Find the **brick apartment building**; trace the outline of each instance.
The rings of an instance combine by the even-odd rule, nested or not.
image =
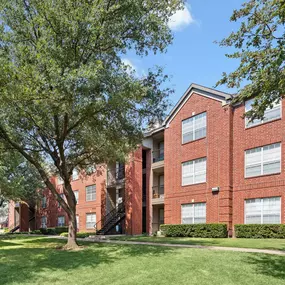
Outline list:
[[[233,96],[216,90],[192,84],[178,102],[162,125],[146,133],[141,147],[132,154],[126,164],[115,163],[107,166],[100,166],[92,174],[86,175],[74,171],[72,186],[78,198],[77,210],[79,231],[94,231],[94,226],[103,233],[123,232],[129,234],[153,233],[159,229],[160,224],[201,223],[226,223],[231,236],[234,224],[253,223],[284,223],[284,187],[285,183],[284,162],[284,150],[285,122],[282,118],[284,111],[282,102],[276,104],[265,112],[264,119],[251,122],[243,118],[244,112],[250,109],[252,100],[235,106],[229,105]],[[67,221],[65,214],[48,190],[45,190],[43,199],[36,207],[35,212],[30,213],[26,204],[10,204],[9,225],[19,225],[21,231],[45,226],[49,227],[65,225]],[[61,191],[61,180],[53,179],[60,193]]]

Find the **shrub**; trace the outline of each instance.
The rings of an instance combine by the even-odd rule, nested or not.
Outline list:
[[[46,235],[56,235],[56,233],[55,228],[41,228],[39,229],[41,233],[41,234]]]
[[[39,234],[39,235],[43,233],[39,230],[34,230],[29,233],[31,234]]]
[[[161,225],[160,228],[163,234],[168,237],[189,237],[210,238],[224,238],[228,236],[227,229],[227,225],[225,224],[179,224],[175,225]]]
[[[67,233],[68,231],[68,227],[55,227],[55,232],[58,236],[59,235],[62,233]]]
[[[235,234],[237,238],[278,238],[282,239],[285,238],[285,225],[283,224],[238,224],[236,225],[235,226]]]
[[[96,233],[88,232],[78,232],[77,234],[77,238],[85,238],[90,236],[91,235],[96,235]],[[63,237],[68,237],[68,233],[66,232],[64,232],[59,235]]]

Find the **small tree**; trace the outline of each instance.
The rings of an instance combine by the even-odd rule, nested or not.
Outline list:
[[[240,59],[240,65],[235,71],[229,74],[224,73],[222,78],[216,85],[225,84],[230,88],[238,87],[238,95],[233,102],[243,101],[249,98],[256,98],[252,110],[245,115],[253,119],[263,117],[265,109],[273,106],[271,105],[285,95],[285,31],[284,27],[285,21],[285,0],[251,0],[244,3],[241,9],[234,11],[230,21],[241,21],[240,27],[237,32],[233,32],[226,38],[221,41],[220,45],[224,47],[232,47],[237,50],[232,54],[226,54],[227,58]],[[243,88],[242,83],[247,83]]]
[[[168,26],[169,19],[177,10],[183,7],[183,0],[121,0],[80,1],[72,0],[3,0],[0,7],[0,139],[5,147],[16,151],[35,167],[46,185],[66,212],[69,220],[69,233],[66,247],[71,248],[76,247],[76,203],[70,182],[73,168],[85,168],[91,163],[105,163],[123,158],[141,142],[143,126],[154,120],[162,118],[167,105],[166,97],[171,90],[161,88],[167,77],[163,75],[161,69],[148,73],[144,78],[139,78],[122,63],[121,56],[130,49],[135,50],[138,55],[147,55],[149,51],[164,52],[173,39]],[[51,164],[64,181],[65,200],[60,197],[51,181]]]
[[[40,191],[39,191],[43,186],[40,175],[34,166],[29,163],[25,158],[18,153],[14,151],[15,152],[8,152],[0,153],[0,207],[1,204],[10,200],[17,201],[23,201],[29,204],[31,207],[39,197]]]

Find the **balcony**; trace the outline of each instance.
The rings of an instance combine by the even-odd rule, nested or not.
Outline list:
[[[164,149],[162,148],[158,149],[157,149],[153,151],[153,161],[152,168],[155,169],[161,168],[164,167]]]
[[[110,187],[114,186],[120,183],[122,183],[124,182],[125,174],[125,165],[123,164],[119,164],[119,165],[112,167],[108,168],[107,175],[107,186]]]
[[[152,204],[163,204],[164,202],[164,185],[159,185],[161,186],[154,186],[153,189]]]

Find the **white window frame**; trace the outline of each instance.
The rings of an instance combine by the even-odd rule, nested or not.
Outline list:
[[[200,113],[188,118],[183,120],[182,123],[182,129],[181,127],[182,133],[181,131],[182,135],[181,141],[182,139],[182,144],[184,144],[195,141],[199,139],[205,138],[207,135],[207,113],[206,111],[201,113]],[[197,139],[195,137],[195,119],[198,116],[203,114],[205,114],[206,118],[206,124],[205,129],[206,127],[206,132],[205,136],[201,137]],[[183,122],[185,122],[187,120],[191,120],[192,118],[193,130],[193,140],[192,140],[185,142],[183,140],[183,134],[184,136],[183,128],[184,130],[183,124],[184,126]]]
[[[267,197],[259,198],[245,199],[244,202],[244,224],[249,224],[247,223],[246,212],[246,201],[249,200],[253,200],[260,199],[261,201],[261,223],[259,224],[263,224],[263,203],[264,199],[277,198],[279,198],[280,204],[280,213],[279,217],[280,221],[279,225],[280,224],[282,223],[281,219],[282,213],[282,205],[281,196],[276,196],[272,197]]]
[[[79,179],[79,173],[78,169],[74,168],[72,174],[72,180],[74,181]]]
[[[66,225],[65,216],[58,216],[57,219],[57,226],[60,227],[64,227]],[[59,223],[60,218],[63,218],[63,224],[61,223]]]
[[[79,215],[76,215],[76,220],[77,228],[77,232],[79,229]]]
[[[280,99],[281,100],[277,103],[274,103],[272,108],[269,107],[265,110],[264,115],[265,118],[266,112],[273,110],[275,107],[276,109],[280,107],[280,117],[271,119],[265,121],[264,119],[260,120],[258,120],[258,122],[253,124],[251,121],[250,123],[248,118],[245,118],[245,128],[249,128],[253,127],[269,122],[283,118],[282,117],[282,100]],[[246,101],[245,102],[245,112],[247,112],[251,110],[252,108],[252,104],[253,104],[255,99],[253,98],[254,99],[250,99]],[[247,109],[247,104],[250,104],[250,107],[248,108]],[[251,125],[248,125],[249,124]]]
[[[96,213],[86,213],[86,229],[94,229],[97,222],[97,220]],[[90,216],[93,215],[95,216],[95,222],[92,221],[92,222],[87,222],[87,216]],[[89,226],[91,223],[92,223],[92,226]],[[87,224],[89,223],[89,225]]]
[[[205,157],[201,157],[203,158],[200,158],[184,162],[181,165],[181,176],[182,180],[181,182],[182,186],[193,185],[195,184],[206,183],[207,179],[207,158]],[[205,159],[205,165],[206,163],[205,172],[205,181],[201,182],[202,181],[195,182],[195,163],[199,160],[203,160],[201,159]],[[192,161],[193,165],[193,183],[188,184],[184,184],[183,181],[183,165],[187,163],[191,163]],[[202,173],[202,171],[199,172]],[[204,174],[204,171],[203,172]]]
[[[85,190],[86,202],[92,201],[96,201],[96,195],[97,193],[96,184],[91,184],[93,185],[89,185],[85,187]],[[91,199],[87,199],[88,196],[87,191],[87,189],[90,187],[94,187],[95,189],[95,194],[93,192],[91,195]],[[92,198],[94,194],[95,196],[93,200]]]
[[[79,198],[79,190],[74,190],[75,200],[76,198],[76,204],[78,204]],[[76,193],[76,194],[75,195],[75,193]]]
[[[183,222],[182,210],[183,206],[191,205],[193,208],[193,212],[194,214],[192,218],[192,223],[190,224],[206,224],[207,220],[207,207],[206,202],[199,202],[195,203],[190,203],[182,204],[181,207],[181,224],[186,224],[184,223]],[[195,205],[199,205],[201,204],[205,205],[205,223],[195,223]]]
[[[41,219],[41,228],[47,228],[47,216],[42,216]],[[45,219],[45,223],[43,223],[43,217]]]
[[[247,178],[259,177],[260,176],[272,175],[276,174],[281,173],[282,165],[282,146],[281,142],[276,142],[278,143],[275,143],[258,147],[245,150],[244,155],[244,177]],[[279,144],[280,146],[280,168],[278,172],[271,173],[267,174],[263,174],[264,163],[264,157],[263,153],[264,151],[264,147],[266,147],[272,145],[276,145],[274,144]],[[247,166],[255,165],[255,163],[247,165],[247,157],[246,152],[257,148],[261,148],[261,174],[256,175],[252,176],[247,176],[246,172]],[[265,161],[268,162],[270,161]]]
[[[43,209],[47,207],[47,201],[46,196],[43,196],[41,202],[41,208],[43,208]]]

